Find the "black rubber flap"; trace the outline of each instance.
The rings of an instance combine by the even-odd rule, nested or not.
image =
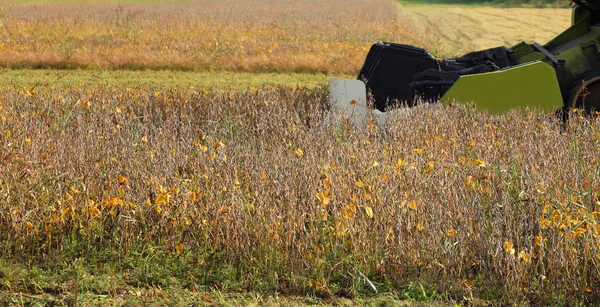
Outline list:
[[[414,82],[414,75],[419,73],[428,69],[439,69],[437,60],[433,56],[423,49],[405,45],[386,43],[377,43],[372,46],[369,52],[359,75],[359,79],[364,81],[368,89],[373,96],[376,108],[384,112],[390,103],[406,103],[411,107],[413,104],[413,99],[416,93],[409,87],[409,83]]]

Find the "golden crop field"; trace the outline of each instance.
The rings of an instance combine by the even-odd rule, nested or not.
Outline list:
[[[202,78],[238,78],[264,77],[263,72],[307,73],[356,74],[371,43],[381,40],[415,44],[447,55],[526,40],[546,41],[569,25],[569,10],[402,6],[393,1],[267,1],[211,1],[178,2],[88,3],[1,3],[0,64],[13,68],[0,88],[0,305],[283,305],[292,304],[386,305],[591,305],[600,303],[600,120],[573,111],[565,125],[553,114],[519,110],[495,117],[464,106],[438,105],[395,117],[388,125],[378,127],[374,119],[361,126],[331,120],[325,83],[303,86],[263,86],[246,80],[242,89],[190,83],[182,70],[201,73]],[[136,86],[135,80],[146,83],[145,74],[170,80],[162,86]],[[128,75],[123,83],[106,82],[104,75]],[[79,77],[90,71],[94,78],[67,79],[73,67]],[[544,15],[555,20],[551,26],[543,27]],[[44,82],[27,81],[31,71]],[[247,295],[239,301],[227,299],[237,295]],[[142,70],[161,68],[162,73]]]
[[[430,7],[403,7],[396,2],[387,0],[274,1],[226,1],[204,0],[183,2],[87,3],[3,3],[0,21],[4,29],[0,35],[0,65],[7,67],[85,68],[120,69],[164,68],[186,70],[226,70],[260,72],[316,72],[356,74],[360,68],[370,45],[378,41],[386,41],[416,45],[431,50],[439,56],[447,56],[499,45],[511,45],[522,39],[544,42],[568,27],[570,20],[570,9]]]
[[[78,3],[10,3],[4,6],[3,24],[4,30],[0,37],[4,43],[0,47],[0,62],[3,66],[60,67],[133,68],[220,69],[248,71],[301,71],[348,72],[358,67],[370,43],[383,39],[394,40],[402,38],[402,28],[396,22],[398,5],[392,1],[383,0],[357,1],[274,1],[261,0],[257,1],[206,1],[135,3],[104,3],[100,4]]]

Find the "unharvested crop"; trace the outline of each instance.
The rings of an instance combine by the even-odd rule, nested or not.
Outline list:
[[[172,85],[157,87],[109,83],[99,70],[98,82],[65,81],[66,86],[47,81],[30,84],[14,80],[0,88],[0,303],[24,304],[24,297],[37,300],[47,292],[76,305],[81,294],[113,298],[137,293],[138,288],[155,295],[157,289],[199,290],[208,288],[226,292],[258,291],[263,293],[312,294],[324,297],[356,297],[384,291],[399,299],[436,299],[468,304],[483,300],[488,303],[591,304],[599,303],[600,245],[600,121],[573,113],[566,127],[552,114],[516,111],[502,116],[490,116],[463,106],[433,106],[399,116],[382,128],[373,121],[359,127],[329,117],[326,88],[254,87],[239,91]],[[393,1],[257,1],[204,1],[165,3],[4,3],[0,15],[0,64],[13,67],[158,68],[206,71],[300,71],[356,74],[371,43],[382,40],[419,45],[443,56],[525,40],[546,41],[568,25],[568,10],[503,10],[490,8],[400,7]],[[547,13],[560,22],[525,33],[517,14],[535,15],[542,24]],[[211,297],[195,298],[210,303]],[[62,73],[51,79],[66,79]]]
[[[30,92],[9,87],[1,90],[0,112],[0,257],[52,269],[53,265],[78,263],[88,269],[86,276],[111,273],[113,283],[163,288],[173,284],[188,288],[208,286],[224,290],[266,290],[284,293],[313,293],[323,296],[350,296],[390,290],[401,298],[421,298],[435,295],[458,301],[480,298],[492,302],[569,303],[575,301],[598,302],[600,219],[599,122],[574,114],[565,130],[553,114],[514,112],[504,116],[491,116],[460,106],[422,108],[381,128],[372,123],[359,127],[326,118],[324,91],[286,88],[250,89],[244,92],[214,93],[188,89],[164,91],[99,88]],[[9,273],[0,276],[0,287],[20,290],[30,286],[27,279],[12,279]],[[105,292],[89,276],[78,286],[81,290]],[[60,293],[73,293],[72,286],[49,284],[41,288]]]
[[[359,67],[370,43],[380,40],[404,41],[418,36],[405,30],[404,22],[397,19],[398,3],[389,0],[351,1],[260,1],[192,1],[165,3],[5,3],[0,18],[3,28],[0,38],[0,64],[5,66],[50,67],[134,68],[167,68],[200,70],[221,69],[244,71],[263,71],[354,72]]]

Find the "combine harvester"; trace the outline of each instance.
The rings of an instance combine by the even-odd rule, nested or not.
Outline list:
[[[343,109],[355,123],[360,123],[371,114],[377,116],[380,123],[384,122],[395,105],[415,106],[419,102],[458,102],[471,103],[479,110],[485,110],[492,114],[499,114],[517,107],[529,107],[552,111],[579,107],[589,113],[600,110],[600,0],[573,0],[572,26],[544,45],[522,42],[510,48],[498,47],[470,53],[454,59],[438,59],[425,50],[412,46],[389,43],[377,43],[371,47],[357,80],[351,80],[334,78],[330,80],[330,100],[333,106]]]

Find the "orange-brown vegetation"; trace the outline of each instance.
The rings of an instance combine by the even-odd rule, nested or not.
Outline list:
[[[232,1],[210,1],[131,3],[4,3],[0,20],[3,29],[0,35],[0,65],[15,67],[84,67],[116,69],[123,68],[166,68],[202,70],[209,69],[222,69],[248,71],[293,71],[355,73],[360,67],[371,43],[381,40],[422,44],[422,37],[411,30],[410,24],[398,17],[399,7],[397,2],[385,0],[281,1],[260,0]]]
[[[99,270],[104,262],[123,270],[142,270],[137,276],[123,275],[115,282],[165,287],[173,277],[187,285],[209,285],[224,290],[240,289],[350,296],[373,290],[399,289],[401,298],[412,282],[425,285],[424,294],[433,290],[447,299],[468,302],[472,297],[494,302],[598,302],[600,259],[600,179],[599,162],[600,122],[573,115],[566,131],[553,115],[514,112],[504,116],[490,116],[462,107],[444,107],[418,110],[381,128],[372,123],[360,128],[323,119],[326,96],[320,90],[264,89],[219,94],[186,89],[171,91],[146,91],[97,87],[93,89],[54,90],[43,93],[4,88],[0,93],[0,249],[4,257],[61,263],[79,259]],[[9,280],[14,287],[27,287],[23,280]],[[162,270],[150,269],[151,261],[160,261]]]

